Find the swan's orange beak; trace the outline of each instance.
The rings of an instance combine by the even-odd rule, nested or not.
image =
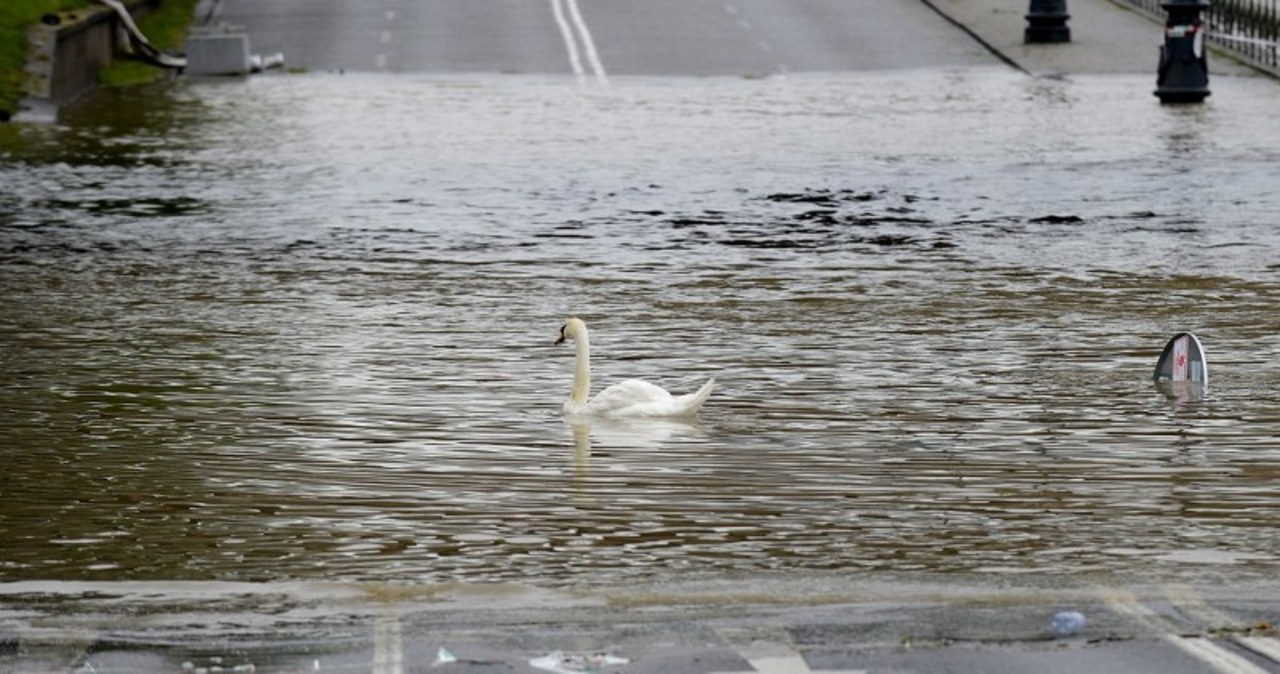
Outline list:
[[[559,336],[555,342],[555,346],[563,343],[566,341],[565,332],[565,326],[561,326]]]

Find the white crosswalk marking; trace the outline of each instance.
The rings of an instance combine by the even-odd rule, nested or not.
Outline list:
[[[1280,663],[1280,640],[1271,637],[1251,636],[1241,636],[1234,639],[1239,643],[1257,654],[1262,655],[1275,662]]]
[[[374,626],[374,656],[371,670],[372,674],[403,674],[404,668],[402,626],[399,616],[388,614],[379,617]]]
[[[754,669],[754,674],[867,674],[865,670],[811,670],[802,656],[794,652],[787,652],[754,657],[745,655],[744,656]],[[753,674],[753,672],[716,672],[715,674]]]
[[[1162,639],[1179,649],[1224,674],[1270,674],[1269,672],[1243,657],[1216,644],[1210,639],[1197,636],[1184,637],[1176,633],[1175,626],[1139,601],[1130,593],[1118,590],[1109,590],[1104,593],[1110,606],[1117,611],[1147,625],[1162,635]]]
[[[1240,620],[1207,604],[1199,594],[1189,587],[1182,585],[1171,585],[1166,588],[1170,600],[1180,609],[1204,621],[1212,623],[1217,627],[1230,628],[1239,626]],[[1277,663],[1280,663],[1280,640],[1273,637],[1241,634],[1233,637],[1233,641],[1250,650]]]

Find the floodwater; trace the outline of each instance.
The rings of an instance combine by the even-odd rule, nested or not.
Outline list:
[[[1217,78],[1204,106],[1161,107],[1146,76],[1034,79],[1001,69],[737,79],[616,79],[609,88],[526,76],[270,75],[243,81],[192,82],[101,97],[55,126],[0,127],[0,447],[0,579],[511,581],[549,586],[660,580],[690,573],[916,570],[934,573],[1276,573],[1275,507],[1280,500],[1280,138],[1280,89],[1271,80]],[[639,376],[684,393],[714,375],[718,387],[696,422],[568,423],[559,415],[573,366],[572,348],[552,344],[566,315],[583,316],[592,330],[595,386]],[[1177,399],[1155,388],[1150,373],[1167,338],[1184,329],[1201,336],[1212,368],[1208,394]]]

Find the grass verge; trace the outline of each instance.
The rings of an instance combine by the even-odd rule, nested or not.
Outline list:
[[[140,30],[151,44],[162,51],[180,51],[193,18],[198,0],[161,0],[161,5],[137,21]],[[117,59],[99,73],[99,82],[106,86],[129,86],[153,82],[165,75],[164,69],[135,60]]]
[[[26,32],[29,27],[38,23],[44,14],[83,8],[89,4],[89,0],[0,0],[0,117],[6,118],[16,110],[28,45]]]
[[[81,9],[93,4],[90,0],[0,0],[0,121],[5,121],[17,108],[28,46],[27,29],[38,23],[45,14]],[[162,0],[160,5],[138,21],[139,27],[153,45],[162,50],[175,50],[182,46],[198,0]],[[100,83],[109,86],[124,86],[151,82],[163,76],[163,69],[137,61],[117,60],[99,74]]]

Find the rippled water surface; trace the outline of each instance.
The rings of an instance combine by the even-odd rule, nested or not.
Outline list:
[[[1211,566],[1266,572],[1280,565],[1274,536],[1280,483],[1280,175],[1279,88],[1269,80],[1219,78],[1205,106],[1160,107],[1145,77],[1038,80],[994,69],[764,79],[616,80],[609,89],[533,77],[277,76],[234,82],[198,82],[101,98],[55,127],[0,127],[0,445],[0,579],[290,579],[514,580],[553,585],[658,578],[685,571],[860,570],[1177,573]],[[719,385],[697,422],[569,423],[560,416],[574,354],[552,344],[565,315],[581,315],[592,329],[595,387],[637,375],[682,393],[714,375]],[[1209,351],[1213,387],[1203,399],[1171,400],[1149,378],[1165,339],[1193,329]]]

